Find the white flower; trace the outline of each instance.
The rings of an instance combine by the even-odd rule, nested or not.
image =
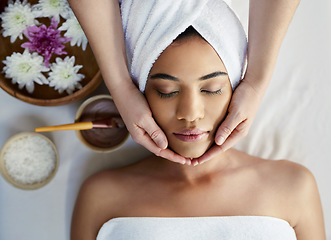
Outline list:
[[[82,45],[82,48],[85,52],[88,41],[76,17],[72,14],[70,18],[66,20],[63,24],[59,29],[59,30],[64,31],[66,31],[64,35],[66,37],[71,38],[70,45],[73,46],[77,44],[78,47]]]
[[[82,65],[78,65],[74,66],[75,61],[75,57],[73,55],[70,59],[68,55],[63,61],[60,57],[56,58],[56,63],[52,63],[50,69],[51,67],[51,72],[49,72],[49,84],[51,87],[55,87],[55,90],[58,90],[60,94],[65,90],[68,94],[72,94],[75,88],[79,88],[78,89],[82,88],[81,84],[78,82],[81,80],[86,76],[77,72],[83,67]]]
[[[61,16],[65,19],[69,18],[72,13],[72,11],[67,1],[68,0],[39,0],[39,4],[34,5],[33,9],[35,10],[38,17],[48,17],[53,18],[57,21],[59,22],[60,20],[60,16]]]
[[[13,84],[18,83],[21,90],[25,86],[28,92],[31,93],[34,91],[34,81],[40,85],[49,83],[46,78],[42,73],[50,70],[42,63],[44,62],[43,57],[39,55],[35,52],[31,54],[28,50],[24,50],[23,54],[14,52],[11,56],[7,56],[3,62],[5,65],[3,69],[5,72],[5,78],[11,78]]]
[[[27,26],[35,25],[40,23],[34,18],[36,17],[29,3],[25,0],[21,3],[20,1],[16,0],[14,4],[11,0],[6,8],[4,12],[0,15],[2,22],[1,26],[4,29],[3,34],[4,37],[11,36],[10,40],[12,44],[19,36],[19,39],[23,39],[22,31],[27,28]]]

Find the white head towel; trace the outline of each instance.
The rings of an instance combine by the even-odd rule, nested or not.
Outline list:
[[[238,18],[225,2],[221,0],[133,0],[122,0],[121,11],[123,27],[127,50],[129,69],[133,78],[138,83],[140,91],[144,92],[149,72],[159,55],[183,32],[191,25],[216,51],[222,60],[227,70],[233,90],[241,79],[245,62],[247,41],[245,32]]]

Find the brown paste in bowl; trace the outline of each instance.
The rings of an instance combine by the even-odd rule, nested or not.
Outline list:
[[[105,148],[105,149],[114,147],[120,144],[125,141],[128,136],[128,132],[126,128],[96,128],[89,130],[81,130],[80,132],[82,136],[89,144],[98,148]],[[90,103],[84,108],[78,121],[80,122],[89,121],[99,120],[107,118],[116,117],[120,117],[119,113],[112,99],[105,98],[101,98],[94,101]]]

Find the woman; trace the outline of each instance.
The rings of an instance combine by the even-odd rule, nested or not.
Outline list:
[[[155,154],[176,162],[191,164],[201,163],[209,159],[214,155],[231,147],[247,134],[252,123],[259,105],[265,93],[271,77],[281,43],[300,0],[279,0],[275,1],[263,0],[250,0],[249,28],[248,61],[247,71],[243,80],[234,93],[229,109],[229,114],[217,132],[215,140],[217,144],[198,159],[192,162],[190,159],[186,159],[167,148],[168,142],[163,132],[155,123],[145,99],[132,83],[126,64],[126,57],[118,0],[100,0],[96,1],[84,0],[68,0],[82,26],[88,38],[107,86],[134,140]],[[135,109],[127,111],[133,104],[137,105]],[[129,100],[126,95],[132,96]]]
[[[307,169],[300,165],[285,160],[275,161],[259,158],[232,149],[214,155],[210,161],[198,166],[179,165],[156,156],[151,157],[133,165],[119,169],[105,171],[92,176],[83,184],[78,197],[72,223],[72,239],[113,239],[272,239],[318,239],[325,239],[323,216],[317,187],[313,176]],[[187,158],[196,158],[201,156],[213,145],[216,132],[219,125],[225,118],[236,80],[234,76],[240,76],[243,63],[239,54],[230,56],[241,61],[241,67],[233,68],[223,49],[204,38],[191,26],[166,48],[152,65],[146,80],[139,81],[139,86],[144,92],[154,117],[168,138],[170,148],[178,154]],[[244,46],[238,44],[239,51],[243,50]],[[221,41],[227,37],[221,35]]]

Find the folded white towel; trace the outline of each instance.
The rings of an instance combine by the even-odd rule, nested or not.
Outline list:
[[[231,216],[227,217],[181,217],[177,218],[157,217],[143,217],[115,218],[110,220],[103,225],[98,233],[97,240],[186,240],[212,240],[216,239],[239,240],[296,240],[296,235],[294,229],[284,220],[272,217],[254,216]]]
[[[238,18],[226,3],[221,0],[136,0],[122,0],[121,10],[123,26],[126,43],[129,67],[132,77],[138,84],[141,91],[144,92],[147,79],[149,72],[155,61],[164,50],[171,44],[173,40],[190,26],[199,32],[202,36],[216,51],[222,60],[228,72],[233,90],[241,79],[245,62],[247,41],[245,32]]]

